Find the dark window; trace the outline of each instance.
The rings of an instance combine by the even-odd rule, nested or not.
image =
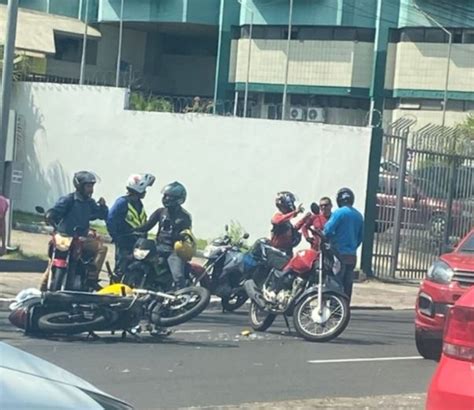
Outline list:
[[[314,40],[333,40],[334,36],[334,29],[331,27],[320,27],[315,29],[314,38]]]
[[[463,35],[463,43],[466,44],[474,44],[474,30],[464,30]]]
[[[292,28],[291,33],[291,39],[294,40],[298,39],[298,29],[296,28]],[[283,38],[286,39],[288,38],[288,29],[284,29],[283,32]]]
[[[425,42],[434,43],[443,43],[448,42],[448,35],[443,30],[439,29],[426,29],[425,32],[425,36],[424,40]]]
[[[358,28],[357,31],[356,36],[356,40],[362,42],[374,42],[375,36],[375,30],[373,29],[364,29]]]
[[[393,110],[397,108],[398,104],[398,100],[393,98],[386,98],[384,104],[384,108],[388,110]]]
[[[393,43],[397,43],[400,42],[401,32],[400,30],[394,29],[390,29],[389,34],[389,42]]]
[[[68,37],[59,35],[55,35],[55,46],[56,50],[55,59],[62,61],[78,63],[81,61],[82,55],[82,39],[74,37]],[[97,40],[87,39],[86,58],[86,64],[91,65],[97,65],[97,58],[98,44]]]
[[[164,54],[175,55],[190,55],[211,56],[215,56],[217,51],[217,43],[215,39],[211,38],[204,38],[183,36],[165,35],[164,38]]]
[[[272,27],[270,26],[265,28],[265,38],[270,39],[286,39],[287,37],[287,30],[284,31],[281,27]]]
[[[308,101],[308,96],[306,95],[302,95],[294,94],[296,95],[291,95],[291,104],[294,105],[306,106]]]
[[[264,98],[264,103],[267,104],[278,104],[282,102],[282,94],[276,93],[265,93]]]
[[[356,40],[356,30],[351,28],[335,28],[334,31],[334,40],[345,41],[352,41]]]
[[[421,28],[408,28],[403,30],[401,34],[400,41],[405,42],[423,42],[424,40],[424,32],[425,30]]]

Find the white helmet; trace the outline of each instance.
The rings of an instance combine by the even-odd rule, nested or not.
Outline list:
[[[130,191],[140,194],[144,194],[147,188],[153,185],[155,181],[155,177],[151,174],[133,174],[128,177],[126,188]]]

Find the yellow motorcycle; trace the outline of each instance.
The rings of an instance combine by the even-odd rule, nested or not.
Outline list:
[[[128,333],[136,335],[144,329],[149,331],[153,336],[155,328],[168,327],[179,325],[197,316],[205,309],[209,302],[210,294],[205,288],[197,287],[187,287],[174,292],[166,293],[140,289],[133,289],[123,284],[114,284],[105,287],[96,293],[77,292],[69,291],[47,292],[42,293],[34,289],[28,289],[21,292],[17,295],[15,302],[10,305],[11,313],[9,319],[12,324],[31,335],[76,334],[87,332],[106,331],[122,331],[124,336]]]

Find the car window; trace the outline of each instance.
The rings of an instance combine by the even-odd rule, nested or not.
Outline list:
[[[471,233],[470,235],[460,248],[459,247],[458,252],[465,253],[474,253],[474,233]]]

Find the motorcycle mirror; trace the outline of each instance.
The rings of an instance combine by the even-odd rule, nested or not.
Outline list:
[[[243,238],[243,239],[247,239],[251,236],[247,233],[244,233]]]
[[[229,227],[226,223],[225,228],[225,232],[227,233],[229,231]]]
[[[44,208],[40,206],[36,206],[35,209],[35,211],[39,214],[45,214],[45,210]]]
[[[311,202],[310,208],[312,213],[315,214],[319,214],[320,212],[320,208],[318,204],[314,202],[312,204]]]

